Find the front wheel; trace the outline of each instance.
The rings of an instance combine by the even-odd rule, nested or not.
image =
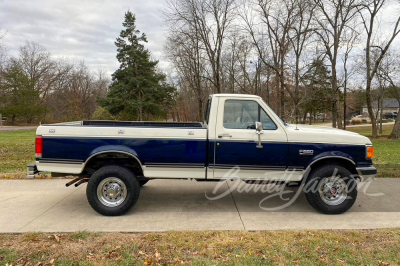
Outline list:
[[[340,214],[345,212],[351,208],[355,202],[358,194],[357,187],[357,183],[355,179],[347,169],[338,165],[326,165],[315,169],[307,179],[304,189],[306,198],[310,205],[319,212],[326,214]]]
[[[110,216],[117,216],[126,213],[130,208],[136,204],[140,194],[140,185],[134,174],[131,171],[124,167],[112,165],[114,166],[106,166],[101,168],[94,173],[89,180],[86,191],[87,197],[89,203],[95,211],[103,215]]]

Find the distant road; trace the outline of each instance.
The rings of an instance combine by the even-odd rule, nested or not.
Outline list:
[[[368,126],[372,127],[372,125],[370,124],[361,124],[357,125],[348,125],[345,127],[364,127]],[[396,123],[394,122],[389,122],[387,123],[382,123],[383,127],[385,125],[393,125]],[[379,123],[378,126],[379,128]]]
[[[357,127],[369,127],[367,126],[371,127],[373,125],[369,124],[358,124],[356,125],[347,125],[346,128]],[[320,123],[314,124],[312,125],[319,126],[332,127],[332,123],[331,122],[329,123]],[[390,122],[388,123],[384,123],[381,125],[394,125],[395,122]]]
[[[2,126],[4,127],[0,128],[0,131],[11,131],[28,130],[35,129],[39,126]]]

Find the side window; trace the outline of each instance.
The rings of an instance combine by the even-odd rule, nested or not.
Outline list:
[[[264,130],[276,130],[277,128],[277,126],[276,125],[261,107],[260,105],[260,120],[258,121],[262,122]]]
[[[223,117],[224,128],[231,129],[255,129],[255,121],[262,121],[265,130],[272,130],[277,129],[276,125],[259,105],[256,101],[236,100],[226,100],[224,107],[224,119]]]

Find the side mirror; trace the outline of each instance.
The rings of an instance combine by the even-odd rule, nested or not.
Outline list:
[[[258,148],[263,148],[263,147],[261,143],[261,137],[260,135],[264,133],[263,128],[263,124],[260,122],[255,122],[256,134],[258,134],[258,145],[255,146]]]
[[[256,133],[259,134],[263,134],[263,126],[262,122],[255,122]]]

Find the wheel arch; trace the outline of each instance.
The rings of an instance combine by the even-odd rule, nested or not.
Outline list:
[[[303,178],[307,178],[310,173],[315,169],[321,166],[326,165],[335,164],[343,167],[350,171],[350,172],[354,177],[359,178],[359,175],[356,169],[356,164],[352,158],[350,156],[348,157],[336,155],[329,155],[327,156],[321,156],[318,158],[313,159],[309,164],[306,169]]]
[[[135,173],[138,178],[143,178],[143,167],[142,163],[139,158],[138,154],[133,150],[126,147],[120,148],[121,147],[112,146],[110,147],[101,147],[93,151],[83,165],[82,172],[88,173],[90,174],[102,167],[102,166],[114,164],[123,166],[128,168]]]

